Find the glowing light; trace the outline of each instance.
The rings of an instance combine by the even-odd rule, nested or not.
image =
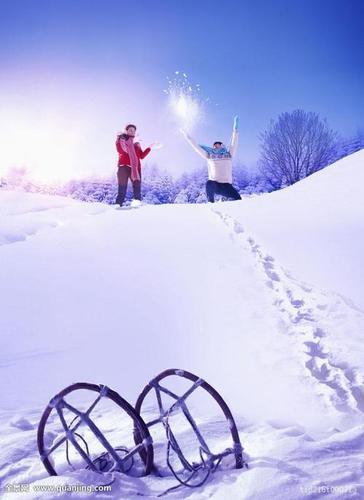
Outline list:
[[[186,130],[187,131],[191,131],[203,120],[204,114],[204,105],[206,101],[203,100],[201,96],[200,84],[193,85],[189,80],[187,74],[179,71],[175,71],[175,76],[172,78],[167,77],[168,88],[163,91],[168,95],[169,100],[168,102],[170,111],[173,118],[177,123],[177,126]]]
[[[76,147],[78,142],[77,133],[62,123],[58,117],[29,117],[13,111],[7,116],[2,116],[0,123],[0,135],[2,139],[2,144],[0,150],[0,174],[5,176],[13,168],[25,169],[27,178],[32,181],[47,183],[55,183],[64,181],[77,176],[76,153]]]
[[[177,100],[176,107],[178,114],[184,117],[185,117],[188,112],[188,104],[185,96],[181,94]]]

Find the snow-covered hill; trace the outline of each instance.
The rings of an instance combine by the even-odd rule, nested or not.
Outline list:
[[[50,482],[37,455],[34,426],[51,396],[75,380],[107,384],[133,403],[146,382],[163,369],[176,366],[195,372],[216,387],[226,399],[238,421],[241,438],[252,466],[249,471],[221,470],[200,490],[174,492],[175,497],[260,499],[275,498],[319,498],[319,486],[336,487],[327,498],[360,498],[364,496],[363,476],[364,442],[364,331],[362,262],[364,247],[364,154],[363,150],[285,190],[237,202],[200,205],[143,206],[140,210],[122,211],[99,204],[85,204],[61,198],[0,191],[0,232],[1,430],[0,475],[3,483]],[[138,492],[152,497],[174,484],[174,478],[127,480],[121,476],[114,484],[114,498],[131,498]],[[95,481],[87,471],[51,480],[56,481]]]
[[[309,281],[323,288],[336,291],[348,297],[364,310],[364,274],[362,262],[364,251],[364,206],[363,202],[364,190],[364,149],[345,158],[284,190],[247,200],[240,210],[236,204],[230,204],[225,211],[238,219],[248,231],[253,233],[259,242],[267,247],[281,263],[291,271],[297,278]]]

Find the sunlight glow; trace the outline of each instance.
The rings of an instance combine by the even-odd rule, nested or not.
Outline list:
[[[0,123],[1,146],[0,151],[0,174],[5,176],[10,169],[15,168],[26,169],[27,180],[48,183],[55,183],[64,181],[76,176],[76,167],[77,133],[68,127],[57,117],[30,118],[21,114],[17,114],[13,112],[6,117],[2,116]]]

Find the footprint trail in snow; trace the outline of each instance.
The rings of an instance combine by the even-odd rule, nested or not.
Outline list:
[[[303,374],[315,383],[315,390],[326,402],[340,412],[348,414],[361,416],[364,411],[364,379],[363,375],[356,366],[351,366],[348,362],[339,341],[332,343],[331,334],[350,329],[355,332],[364,332],[364,314],[346,299],[337,294],[325,292],[297,280],[275,262],[274,258],[265,252],[259,244],[250,236],[246,232],[241,224],[232,217],[215,208],[213,211],[225,225],[234,240],[245,249],[249,249],[255,259],[257,267],[260,271],[266,286],[271,290],[273,303],[279,312],[282,323],[282,330],[294,338],[297,345],[297,352],[302,353],[297,359],[303,359]],[[330,331],[333,318],[335,322],[335,332]]]

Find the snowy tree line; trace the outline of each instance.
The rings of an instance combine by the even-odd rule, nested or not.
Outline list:
[[[206,203],[205,184],[207,180],[207,170],[205,166],[176,178],[172,176],[165,170],[160,169],[157,165],[150,165],[146,164],[143,168],[142,197],[144,202],[150,204],[183,203]],[[108,178],[91,178],[79,180],[72,180],[62,185],[44,185],[29,181],[26,169],[15,168],[10,171],[8,176],[2,180],[1,187],[11,189],[19,189],[31,192],[66,196],[85,201],[113,204],[117,194],[117,184],[116,175]],[[261,193],[270,189],[265,184],[260,174],[249,174],[246,168],[242,165],[237,165],[234,169],[234,184],[242,194]],[[131,198],[132,194],[131,185],[128,189],[127,199]]]
[[[315,113],[296,110],[290,113],[282,113],[276,120],[272,120],[268,128],[260,135],[261,153],[257,168],[253,173],[241,164],[235,165],[233,171],[233,183],[241,195],[250,195],[273,191],[294,183],[307,176],[346,156],[364,148],[364,133],[359,131],[352,138],[341,138]],[[145,203],[152,204],[181,203],[206,203],[205,185],[207,178],[207,169],[204,164],[198,169],[184,174],[178,178],[174,178],[168,171],[160,169],[157,165],[145,165],[143,169],[142,195]],[[116,175],[108,178],[92,178],[70,181],[62,185],[47,185],[31,182],[28,177],[26,168],[12,168],[5,178],[0,179],[0,188],[20,189],[32,192],[67,196],[84,201],[98,202],[113,204],[117,194]],[[131,198],[131,191],[129,186],[127,200]]]

